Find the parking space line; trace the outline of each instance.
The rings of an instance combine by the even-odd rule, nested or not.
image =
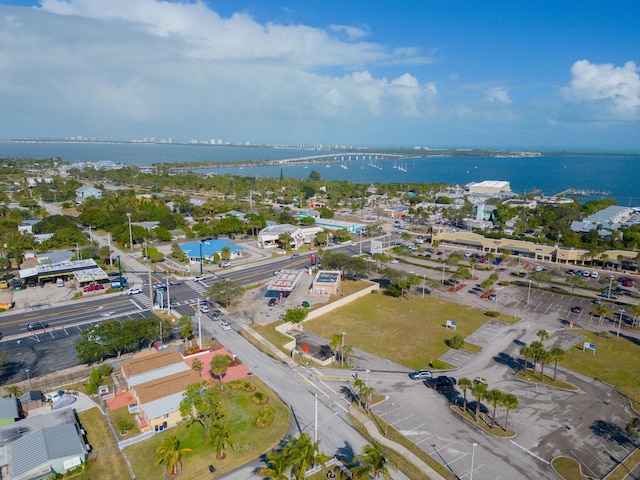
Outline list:
[[[405,434],[405,437],[408,434],[410,434],[415,431],[419,429],[425,425],[427,425],[427,423],[423,423],[412,429],[407,431]]]
[[[467,454],[469,453],[464,453],[457,458],[453,460],[447,461],[447,464],[451,464],[454,463],[459,460],[469,455]],[[477,467],[480,468],[480,466]]]
[[[435,445],[433,448],[434,452],[429,454],[430,455],[432,455],[434,453],[439,453],[439,451],[445,448],[446,448],[454,443],[455,442],[451,442],[439,448],[435,448]]]
[[[415,445],[419,445],[419,444],[432,438],[438,436],[434,433],[424,438],[423,439],[413,443],[415,443]]]

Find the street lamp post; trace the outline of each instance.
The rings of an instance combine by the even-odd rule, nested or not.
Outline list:
[[[528,280],[529,284],[528,287],[527,302],[527,306],[528,306],[530,302],[531,284],[532,283],[531,279]]]
[[[29,389],[31,389],[30,374],[30,370],[31,369],[27,368],[25,370],[27,376],[28,384]]]
[[[422,298],[424,299],[425,290],[426,276],[427,275],[423,275],[423,279],[422,292]]]
[[[198,328],[198,337],[199,347],[201,350],[203,345],[202,338],[201,320],[200,305],[200,298],[198,298],[198,308],[197,312]]]
[[[132,213],[128,212],[126,214],[128,218],[129,233],[130,241],[130,250],[133,251],[132,229],[131,220],[131,214]]]
[[[478,444],[474,442],[472,445],[472,451],[471,466],[469,480],[473,480],[474,463],[475,449],[478,445]]]
[[[443,263],[442,268],[442,284],[446,283],[445,282],[444,278],[446,265],[447,264]]]
[[[619,338],[620,331],[621,325],[623,318],[623,314],[625,313],[625,309],[623,308],[622,307],[619,311],[619,319],[617,331],[617,337]]]

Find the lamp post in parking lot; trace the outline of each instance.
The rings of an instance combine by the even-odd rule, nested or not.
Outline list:
[[[478,445],[478,444],[474,442],[472,445],[472,450],[471,467],[470,471],[469,480],[472,480],[473,478],[474,463],[475,449]]]
[[[527,302],[527,306],[529,306],[530,302],[531,285],[532,283],[531,279],[528,280],[529,284],[528,287]]]
[[[625,312],[625,310],[624,308],[620,308],[619,313],[619,319],[617,331],[617,338],[619,338],[620,332],[621,324],[623,320],[623,316]]]

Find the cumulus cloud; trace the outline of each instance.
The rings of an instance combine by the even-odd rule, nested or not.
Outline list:
[[[571,69],[572,78],[568,86],[563,89],[564,98],[572,102],[585,105],[590,108],[593,113],[612,118],[616,117],[621,120],[628,119],[636,119],[640,117],[640,80],[639,69],[633,61],[628,61],[621,68],[610,64],[594,64],[586,60],[575,61]]]
[[[485,97],[487,101],[491,103],[510,104],[512,103],[507,91],[504,87],[500,86],[488,89],[485,93],[486,95]]]

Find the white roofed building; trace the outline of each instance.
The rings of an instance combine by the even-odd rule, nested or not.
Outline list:
[[[505,192],[511,192],[510,182],[506,181],[491,181],[487,180],[480,182],[476,183],[472,183],[468,185],[468,189],[469,193],[492,194],[497,194]]]

